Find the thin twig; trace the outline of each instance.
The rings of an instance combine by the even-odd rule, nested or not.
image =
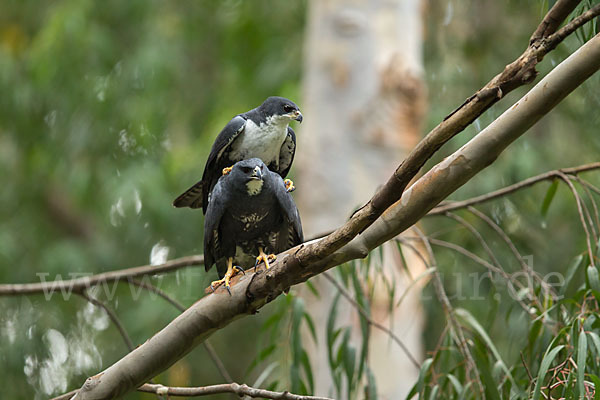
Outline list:
[[[545,41],[549,48],[549,51],[553,49],[568,36],[576,30],[600,14],[600,3],[572,20],[554,34],[548,36]]]
[[[463,218],[451,212],[444,213],[444,215],[456,221],[463,226],[469,230],[472,234],[479,242],[484,250],[488,255],[493,263],[498,269],[503,270],[502,266],[499,261],[495,256],[493,252],[486,242],[481,234],[477,231],[473,225],[468,222]]]
[[[82,290],[86,290],[93,286],[107,282],[126,280],[132,278],[145,275],[150,275],[174,271],[182,268],[197,265],[203,265],[205,258],[201,255],[195,255],[172,260],[160,265],[147,265],[113,271],[71,279],[60,279],[48,282],[17,284],[0,284],[0,295],[16,295],[40,293],[52,293],[59,290],[78,292]]]
[[[540,182],[557,178],[560,171],[566,174],[576,174],[582,172],[593,170],[600,169],[600,162],[594,162],[596,163],[585,164],[577,167],[560,169],[546,172],[542,174],[526,179],[522,181],[492,192],[461,201],[447,202],[432,209],[427,215],[428,216],[443,214],[446,212],[464,208],[473,205],[489,201],[517,191],[523,188],[528,187]]]
[[[107,306],[102,302],[96,299],[89,295],[84,291],[76,292],[92,304],[101,308],[105,311],[112,322],[115,325],[123,339],[129,351],[132,351],[134,348],[133,342],[132,342],[123,325],[114,311]]]
[[[593,239],[591,242],[596,243],[598,239],[598,235],[596,229],[592,216],[586,203],[580,196],[581,204],[586,218],[588,222],[588,225],[591,230],[591,234]],[[572,181],[578,181],[578,178],[575,176],[571,176],[567,175],[568,179]],[[582,185],[588,196],[591,197],[591,194],[588,188]]]
[[[343,286],[338,283],[328,272],[324,272],[323,274],[328,281],[333,284],[340,293],[361,315],[367,322],[367,323],[388,334],[402,349],[406,355],[416,368],[420,368],[420,364],[410,352],[407,347],[395,333],[383,325],[373,320],[364,309],[361,305],[356,302]]]
[[[161,297],[171,304],[181,312],[185,311],[187,308],[165,292],[153,285],[136,279],[131,278],[131,279],[126,280],[131,284],[135,285],[142,288],[154,293]]]
[[[277,392],[250,387],[244,384],[232,383],[226,384],[221,384],[202,387],[169,387],[161,385],[157,385],[145,384],[138,388],[138,391],[165,395],[170,396],[181,396],[185,397],[202,396],[227,393],[232,393],[241,396],[249,396],[255,398],[273,399],[282,400],[333,400],[325,397],[299,395],[290,393],[286,391],[282,392]]]
[[[568,186],[572,193],[575,198],[580,219],[583,228],[586,236],[586,242],[588,250],[588,255],[592,266],[595,266],[594,257],[589,230],[585,221],[584,213],[581,205],[582,201],[577,191],[572,183],[569,179],[567,175],[559,171],[558,175]]]
[[[282,400],[334,400],[329,398],[323,397],[299,395],[293,394],[286,391],[282,392],[278,392],[250,387],[244,384],[233,383],[221,384],[202,387],[169,387],[158,384],[145,384],[136,389],[140,392],[151,393],[163,396],[193,397],[230,393],[240,396],[249,396],[254,398],[258,398]],[[79,391],[75,390],[51,399],[52,400],[68,400]]]
[[[525,311],[529,314],[529,307],[520,300],[518,300],[517,292],[513,286],[518,286],[519,289],[523,289],[525,286],[518,280],[513,277],[501,268],[498,268],[480,257],[464,248],[453,243],[429,237],[428,238],[429,242],[434,245],[447,248],[455,251],[461,254],[488,269],[501,275],[505,279],[508,284],[508,288],[511,292],[511,294],[517,301]],[[417,240],[422,241],[421,237],[405,237],[409,240]],[[531,300],[539,304],[539,303],[534,295]]]
[[[596,222],[596,227],[599,236],[600,234],[600,214],[592,192],[594,190],[590,187],[594,186],[577,176],[573,177],[584,189],[589,198],[593,208]]]
[[[507,245],[521,266],[523,272],[537,280],[539,284],[543,287],[546,293],[555,297],[556,295],[553,288],[549,285],[527,264],[514,243],[499,225],[485,214],[471,206],[467,206],[468,211],[478,217],[491,227],[501,238]],[[540,304],[534,295],[534,299],[539,306]]]

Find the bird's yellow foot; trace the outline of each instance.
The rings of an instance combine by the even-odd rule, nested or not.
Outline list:
[[[289,179],[285,179],[284,182],[284,184],[288,193],[294,191],[296,188],[293,183],[293,181]]]
[[[227,168],[223,168],[222,173],[223,176],[229,174],[233,168],[234,167],[225,167]]]
[[[272,261],[276,260],[276,255],[274,254],[270,254],[268,255],[264,252],[262,247],[259,247],[259,256],[257,256],[256,261],[255,268],[262,262],[264,262],[267,270],[271,267],[270,266],[269,262]]]
[[[245,274],[244,270],[241,267],[237,266],[231,266],[233,267],[228,267],[228,269],[225,275],[222,279],[211,282],[210,287],[213,292],[220,286],[224,284],[226,288],[230,295],[231,295],[230,285],[230,281],[233,276],[235,275],[237,271],[239,271]]]

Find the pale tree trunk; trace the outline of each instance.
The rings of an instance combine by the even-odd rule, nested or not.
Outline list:
[[[304,95],[302,105],[305,121],[301,128],[295,170],[298,190],[296,196],[302,216],[306,238],[326,232],[343,224],[349,216],[348,211],[364,204],[395,169],[398,159],[402,159],[419,140],[425,105],[425,92],[422,80],[422,0],[316,0],[310,2],[305,53]],[[405,396],[418,375],[418,370],[401,349],[379,330],[372,330],[369,363],[374,373],[380,398],[396,399]],[[312,348],[311,355],[315,375],[316,394],[331,395],[332,384],[326,353],[325,328],[331,302],[337,290],[320,277],[314,282],[321,294],[320,300],[306,294],[307,307],[321,328],[318,348]],[[423,319],[418,290],[411,292],[394,312],[394,331],[419,360],[422,352],[421,331]],[[390,245],[384,251],[382,270],[388,279],[396,282],[396,293],[402,293],[411,280],[399,267],[399,252]],[[371,284],[377,284],[371,311],[376,321],[388,326],[390,317],[387,311],[388,299],[380,278],[373,276]],[[360,339],[357,312],[342,300],[337,325],[354,326],[356,345]],[[408,264],[413,276],[423,269],[423,265],[409,257]]]

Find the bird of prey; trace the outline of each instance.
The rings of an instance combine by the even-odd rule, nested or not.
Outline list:
[[[204,263],[207,272],[215,262],[220,280],[211,283],[212,290],[223,283],[229,292],[229,280],[235,274],[236,270],[243,271],[263,261],[268,269],[269,262],[275,259],[274,253],[279,253],[303,242],[303,234],[298,210],[280,175],[269,170],[265,164],[258,157],[235,163],[230,173],[220,177],[212,192],[206,211],[204,230]]]
[[[282,97],[269,97],[259,107],[236,116],[224,127],[217,137],[213,145],[204,169],[202,179],[174,200],[173,205],[179,207],[202,208],[205,214],[210,193],[221,175],[229,172],[232,165],[239,161],[255,157],[261,159],[270,170],[285,178],[289,171],[295,154],[296,142],[295,132],[288,126],[292,119],[302,123],[302,115],[297,105],[290,100]],[[285,181],[288,191],[294,190],[293,183],[287,179]]]

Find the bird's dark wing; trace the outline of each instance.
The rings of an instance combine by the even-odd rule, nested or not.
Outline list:
[[[246,122],[246,118],[241,115],[237,115],[226,125],[216,138],[206,163],[202,179],[202,205],[205,213],[206,211],[206,206],[210,192],[222,174],[222,169],[229,166],[229,160],[224,160],[223,155],[230,150],[230,147],[233,142],[244,130]]]
[[[238,115],[228,122],[228,123],[218,135],[213,145],[204,169],[202,180],[195,184],[174,200],[173,206],[178,207],[203,208],[207,202],[208,196],[213,187],[221,175],[222,171],[220,160],[223,154],[244,129],[246,121],[245,117]]]
[[[212,266],[219,253],[221,239],[219,236],[219,227],[221,219],[225,213],[228,196],[229,194],[226,187],[219,182],[215,186],[212,193],[210,205],[207,207],[204,224],[204,258],[205,270],[208,271]]]
[[[282,145],[280,150],[279,159],[279,171],[277,171],[282,178],[285,178],[289,172],[294,158],[296,147],[296,137],[295,133],[291,127],[288,127],[287,136]]]
[[[274,184],[274,188],[275,196],[284,215],[284,217],[288,224],[287,240],[285,249],[279,251],[285,250],[303,242],[304,241],[302,227],[299,213],[295,203],[290,193],[288,193],[283,182],[282,178],[273,173],[271,173],[275,181]]]

